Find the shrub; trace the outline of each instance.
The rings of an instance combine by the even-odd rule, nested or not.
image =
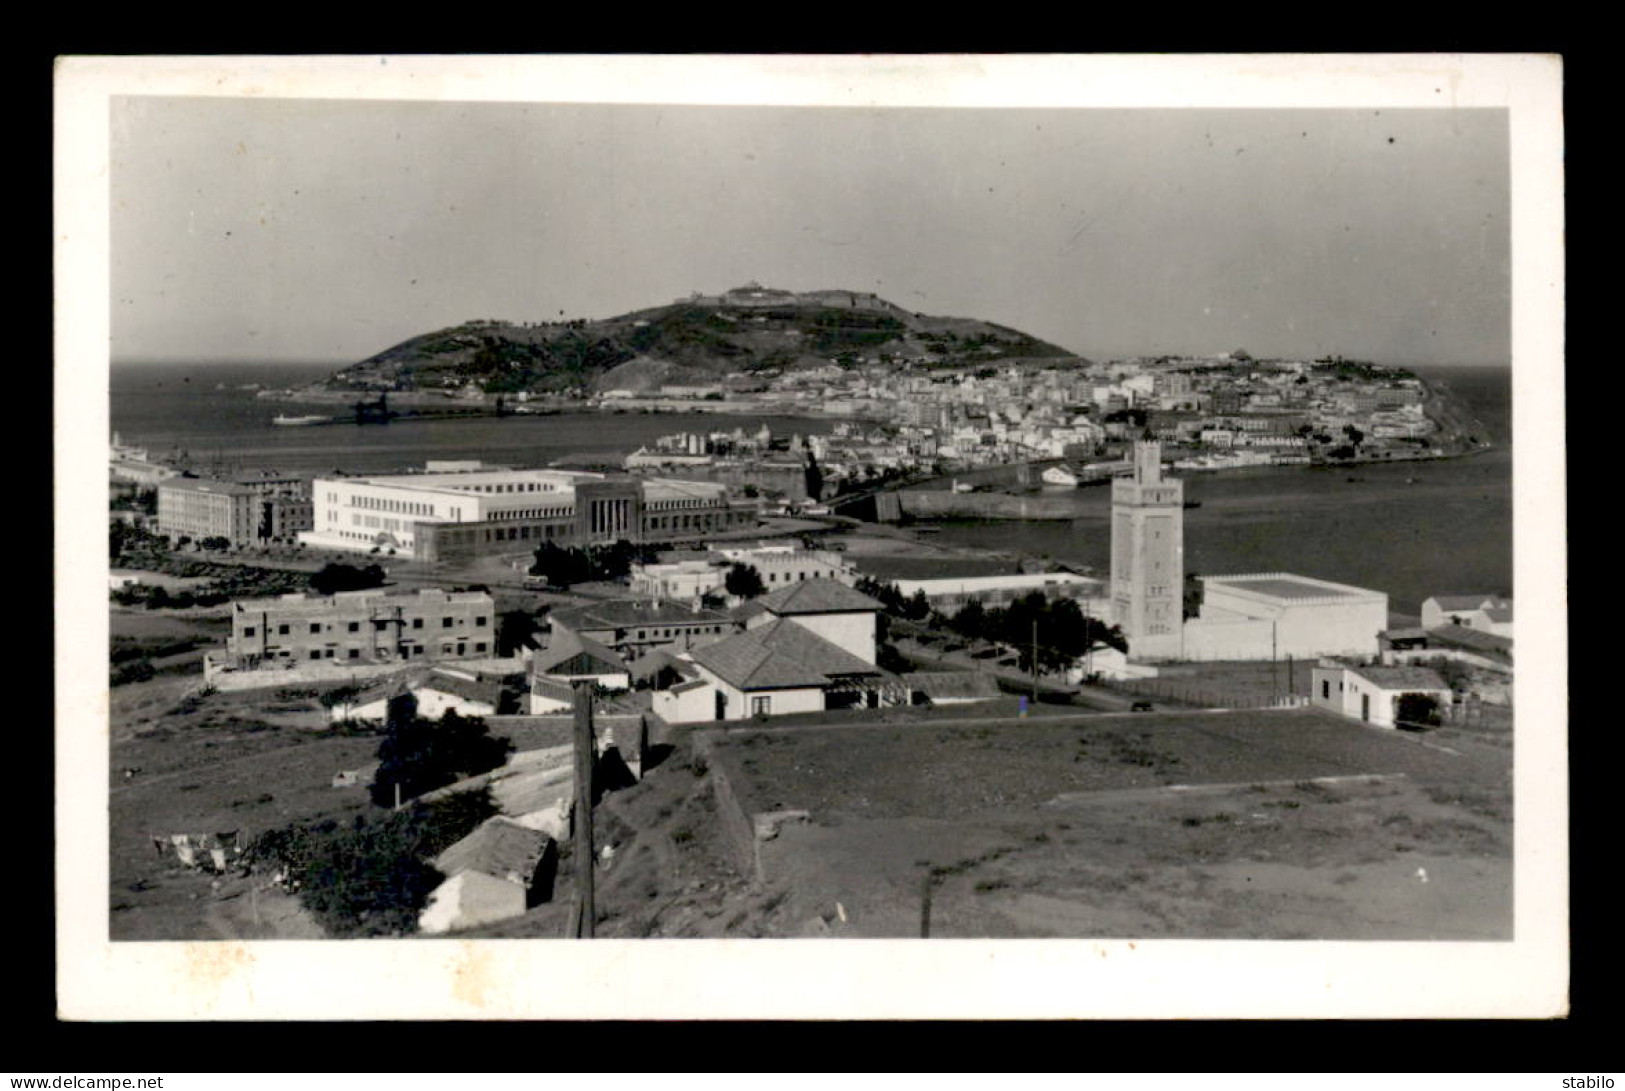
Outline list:
[[[416,716],[415,707],[404,713],[392,705],[378,756],[381,764],[370,793],[374,802],[382,807],[393,804],[397,785],[402,799],[409,799],[467,777],[483,773],[502,765],[513,748],[511,741],[492,737],[483,719],[462,717],[454,711],[447,711],[438,723]]]
[[[283,868],[287,885],[329,934],[340,937],[403,935],[416,931],[418,916],[430,893],[443,879],[428,861],[496,813],[487,791],[458,793],[431,804],[421,804],[382,816],[357,816],[348,827],[330,819],[315,823],[298,823],[268,832],[253,841],[244,854],[249,861]]]

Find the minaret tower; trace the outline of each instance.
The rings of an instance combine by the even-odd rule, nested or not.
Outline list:
[[[1183,481],[1162,476],[1160,443],[1136,442],[1133,452],[1133,476],[1114,479],[1112,489],[1111,590],[1117,621],[1127,639],[1130,657],[1136,660],[1177,659],[1182,655],[1184,561],[1183,557]]]

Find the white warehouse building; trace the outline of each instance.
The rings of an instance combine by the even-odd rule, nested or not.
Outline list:
[[[1388,626],[1388,599],[1384,593],[1290,573],[1262,573],[1199,578],[1203,585],[1203,599],[1199,616],[1184,623],[1183,658],[1187,660],[1230,660],[1308,658],[1327,656],[1371,657],[1379,653],[1378,634]]]

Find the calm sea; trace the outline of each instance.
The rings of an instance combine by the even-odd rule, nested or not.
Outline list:
[[[1417,613],[1422,600],[1437,593],[1512,593],[1511,369],[1453,368],[1416,370],[1449,385],[1479,418],[1497,449],[1472,458],[1348,469],[1274,468],[1213,475],[1185,474],[1187,499],[1201,504],[1185,513],[1187,570],[1200,574],[1284,570],[1385,590],[1395,611]],[[124,365],[112,369],[111,424],[125,442],[144,444],[159,455],[185,449],[199,466],[268,467],[310,472],[377,472],[419,466],[428,458],[469,459],[523,466],[545,465],[557,459],[613,459],[664,433],[767,424],[777,432],[826,432],[830,423],[796,418],[637,414],[567,414],[545,417],[361,426],[273,427],[272,416],[299,410],[289,403],[256,398],[249,384],[286,388],[329,375],[336,365],[208,366],[196,365]],[[945,521],[934,540],[1021,553],[1109,569],[1109,489],[1076,489],[1077,516],[1069,522]]]
[[[328,425],[280,428],[270,423],[277,414],[344,412],[344,407],[328,403],[306,407],[291,402],[258,398],[249,385],[277,388],[302,386],[334,372],[340,365],[146,365],[114,366],[110,384],[110,424],[124,442],[146,446],[155,458],[184,451],[201,473],[265,466],[300,472],[379,472],[420,468],[427,459],[479,459],[499,465],[543,466],[560,459],[615,460],[659,436],[680,431],[755,429],[765,422],[776,433],[828,432],[831,423],[790,417],[700,414],[581,414],[423,422],[395,421],[386,426]]]

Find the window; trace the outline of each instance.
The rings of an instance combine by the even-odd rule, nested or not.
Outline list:
[[[451,628],[453,624],[453,619],[449,617],[446,617],[442,619],[443,621],[443,628]]]
[[[278,628],[279,635],[288,635],[290,631],[290,626],[287,624],[280,624]]]
[[[418,617],[413,619],[412,624],[413,629],[423,629],[423,618]]]
[[[485,616],[480,616],[475,619],[475,623],[477,627],[485,627],[488,623],[488,618]]]
[[[348,650],[348,658],[353,659],[359,658],[359,649],[352,648]]]
[[[310,634],[319,634],[321,631],[321,623],[310,623]]]
[[[1329,680],[1322,679],[1322,699],[1329,699],[1330,689],[1330,684]]]
[[[477,653],[484,653],[486,650],[486,644],[483,642],[479,642],[474,644],[474,651]]]
[[[771,711],[771,698],[768,696],[753,696],[751,699],[751,711],[752,715],[769,715]]]
[[[254,626],[245,626],[242,634],[246,637],[255,637],[256,631]]]
[[[320,650],[312,650],[309,654],[309,658],[312,660],[320,660],[322,657]]]
[[[350,621],[347,626],[347,630],[352,633],[360,631],[360,623],[356,621]]]

